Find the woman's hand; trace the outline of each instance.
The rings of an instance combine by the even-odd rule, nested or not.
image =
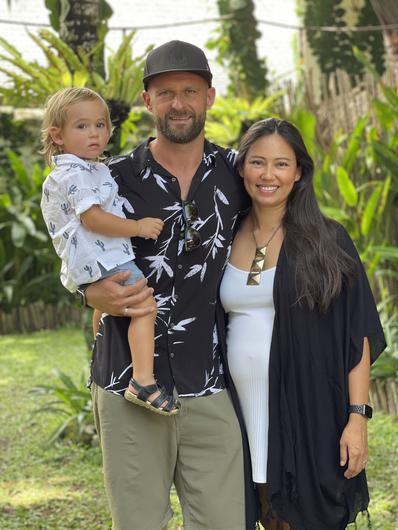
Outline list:
[[[115,316],[124,316],[133,317],[142,316],[151,313],[155,310],[151,297],[153,289],[148,287],[145,279],[140,280],[134,284],[124,286],[119,284],[118,282],[125,280],[129,277],[130,271],[124,271],[113,275],[89,285],[85,292],[86,298],[88,305],[105,313]],[[134,307],[143,303],[148,298],[148,307]]]
[[[340,466],[345,466],[348,462],[348,466],[344,474],[347,479],[353,478],[365,468],[368,456],[367,422],[368,420],[360,414],[350,413],[349,420],[342,434],[340,441]]]

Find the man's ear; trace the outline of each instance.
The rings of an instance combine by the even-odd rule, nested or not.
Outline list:
[[[210,87],[208,88],[207,97],[207,107],[208,109],[212,107],[214,103],[216,94],[215,88],[214,87]]]
[[[57,145],[63,145],[64,142],[63,141],[62,135],[61,128],[57,127],[52,127],[50,128],[49,129],[49,134],[53,142]]]
[[[142,93],[143,100],[146,107],[149,111],[152,111],[152,105],[151,105],[149,92],[144,90]]]

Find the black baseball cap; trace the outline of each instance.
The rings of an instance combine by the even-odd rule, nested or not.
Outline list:
[[[199,75],[205,79],[210,87],[212,83],[212,74],[206,57],[203,51],[198,47],[190,43],[174,40],[166,43],[152,50],[148,55],[145,63],[143,81],[145,90],[147,90],[149,81],[157,75],[169,72],[191,72]]]

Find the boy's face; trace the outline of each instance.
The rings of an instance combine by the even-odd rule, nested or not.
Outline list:
[[[101,155],[107,144],[110,136],[110,131],[108,130],[106,114],[103,104],[99,101],[83,101],[71,105],[67,111],[66,122],[62,128],[54,127],[50,130],[51,137],[55,143],[61,147],[64,153],[73,154],[83,159],[92,160],[96,159]]]

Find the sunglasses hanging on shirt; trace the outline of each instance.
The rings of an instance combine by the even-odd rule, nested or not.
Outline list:
[[[184,248],[186,252],[190,252],[196,249],[200,246],[201,242],[201,237],[199,232],[197,229],[193,228],[193,224],[199,219],[199,213],[198,206],[194,202],[186,201],[182,201],[182,213],[185,225],[184,232]]]

